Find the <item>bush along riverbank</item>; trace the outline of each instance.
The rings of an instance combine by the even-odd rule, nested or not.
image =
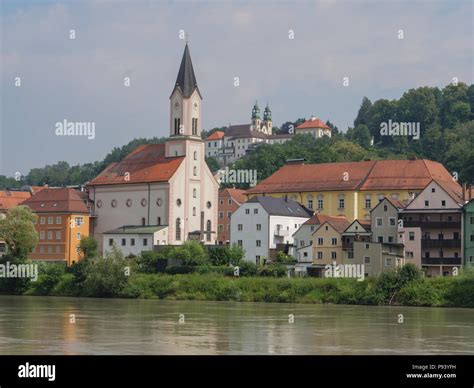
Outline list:
[[[415,266],[408,264],[393,272],[387,272],[377,278],[368,278],[364,280],[337,278],[288,278],[286,268],[283,262],[262,266],[258,266],[241,260],[242,253],[236,248],[219,249],[215,252],[208,252],[198,244],[186,244],[185,246],[158,252],[148,252],[139,257],[125,258],[117,249],[103,258],[87,258],[68,268],[58,264],[41,264],[37,281],[21,279],[0,279],[0,292],[6,294],[96,297],[151,298],[182,300],[295,303],[327,303],[340,304],[466,307],[474,308],[474,272],[465,270],[455,277],[425,278]],[[239,265],[239,277],[235,276],[235,265]],[[7,258],[3,257],[0,261],[4,262]]]

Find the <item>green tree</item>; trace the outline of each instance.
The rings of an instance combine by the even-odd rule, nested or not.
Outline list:
[[[201,242],[190,240],[192,241],[187,241],[182,245],[174,248],[170,253],[171,258],[179,260],[183,260],[185,265],[195,266],[208,264],[208,255]]]
[[[349,140],[353,141],[359,145],[364,148],[368,148],[370,146],[371,140],[371,136],[370,132],[368,128],[365,124],[360,124],[353,128],[349,128],[346,134],[346,136]]]
[[[220,166],[218,160],[214,157],[209,157],[211,156],[207,157],[206,156],[205,160],[208,166],[212,173],[215,173],[218,169],[219,171]]]
[[[92,258],[97,256],[98,252],[98,243],[96,239],[92,236],[87,236],[85,237],[83,236],[80,241],[78,249],[83,258],[87,259],[88,258]]]
[[[357,126],[362,124],[368,126],[370,122],[371,112],[370,112],[372,105],[371,101],[366,97],[363,98],[363,99],[356,118],[354,121],[354,127],[358,127]]]
[[[38,242],[38,235],[34,225],[37,220],[37,216],[26,206],[18,206],[8,210],[5,218],[0,220],[0,240],[4,240],[12,256],[20,258],[26,257],[30,253],[33,251]]]

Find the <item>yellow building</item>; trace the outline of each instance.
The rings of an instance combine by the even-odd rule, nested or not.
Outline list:
[[[413,198],[425,188],[427,184],[433,180],[454,187],[459,191],[459,185],[441,163],[428,160],[409,159],[411,160],[389,160],[314,164],[296,163],[288,163],[273,174],[245,193],[250,198],[256,195],[268,195],[278,197],[286,196],[313,210],[329,216],[344,216],[350,221],[357,219],[370,220],[370,212],[385,196],[403,201]]]
[[[86,205],[84,200],[75,189],[68,188],[50,188],[42,190],[25,201],[22,204],[30,207],[33,212],[39,217],[35,226],[39,237],[38,243],[33,252],[29,255],[29,259],[53,262],[64,262],[69,266],[81,259],[78,249],[81,238],[89,236],[89,210]]]

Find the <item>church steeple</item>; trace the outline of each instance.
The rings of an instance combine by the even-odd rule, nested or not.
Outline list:
[[[195,90],[199,91],[193,67],[189,49],[188,44],[186,43],[180,66],[175,85],[175,88],[179,87],[184,98],[189,98]]]
[[[170,99],[170,136],[174,137],[178,136],[195,137],[200,139],[201,135],[201,104],[202,98],[198,88],[196,78],[193,67],[188,44],[186,43],[180,66],[174,87]]]

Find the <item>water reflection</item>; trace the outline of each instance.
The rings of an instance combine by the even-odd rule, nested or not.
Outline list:
[[[456,309],[356,306],[214,302],[103,299],[8,296],[0,296],[0,354],[7,354],[474,354],[474,311],[470,309]],[[403,314],[405,323],[398,323],[398,314]],[[294,322],[289,322],[289,314],[294,315]],[[75,322],[71,322],[71,314],[75,317]]]

